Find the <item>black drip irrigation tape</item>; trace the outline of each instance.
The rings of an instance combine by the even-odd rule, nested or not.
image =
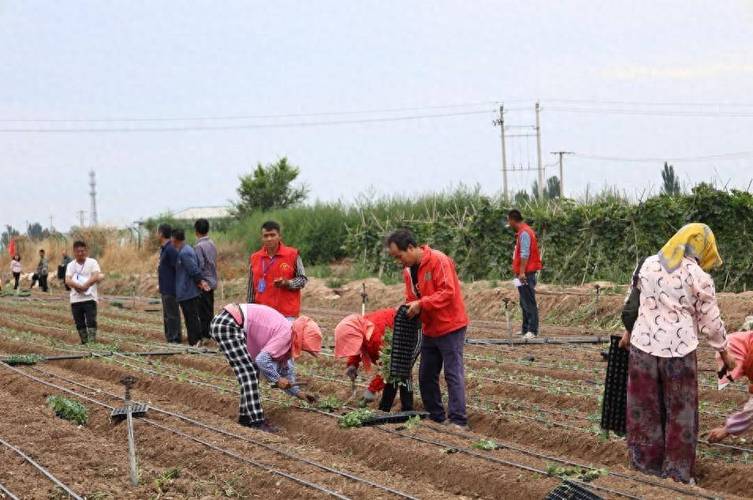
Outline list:
[[[196,351],[184,350],[179,351],[160,351],[130,352],[108,351],[81,353],[83,354],[60,355],[46,356],[33,353],[26,353],[22,355],[34,355],[39,362],[47,361],[80,360],[95,357],[106,357],[118,355],[125,356],[137,356],[141,357],[152,356],[162,356],[177,355],[194,354]],[[0,357],[0,362],[6,363],[13,358],[12,357]]]
[[[406,499],[417,500],[417,498],[406,493],[352,474],[285,451],[273,446],[253,440],[243,436],[211,426],[205,423],[182,414],[166,410],[150,404],[149,409],[154,412],[177,418],[196,426],[225,436],[230,437],[273,452],[290,459],[302,462],[320,469],[340,476],[387,492]],[[83,388],[92,391],[106,395],[120,401],[120,396],[105,390],[89,386],[62,376],[45,371],[38,368],[33,369],[48,376],[57,378],[66,382]]]
[[[151,426],[155,427],[204,445],[214,450],[269,472],[270,474],[280,476],[302,485],[342,500],[350,500],[348,497],[336,492],[316,483],[311,482],[293,475],[258,462],[245,458],[232,451],[217,446],[173,428],[167,427],[145,418],[141,418],[139,421]],[[28,374],[23,371],[8,365],[4,363],[0,363],[0,365],[34,381],[67,393],[75,397],[92,403],[110,410],[114,410],[114,407],[102,402],[79,393],[70,389],[43,380]],[[76,500],[83,500],[81,497],[75,496]]]
[[[41,473],[55,484],[59,488],[65,492],[69,497],[78,500],[83,500],[83,498],[77,494],[71,489],[59,480],[45,468],[39,464],[17,447],[0,438],[0,444],[8,448],[17,454],[34,467]]]
[[[7,498],[11,500],[19,500],[19,498],[6,487],[1,483],[0,484],[0,498]]]

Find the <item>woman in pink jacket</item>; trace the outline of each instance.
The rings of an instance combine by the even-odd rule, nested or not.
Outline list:
[[[296,384],[293,359],[299,357],[304,350],[315,356],[321,349],[322,336],[318,325],[308,317],[300,316],[292,322],[270,307],[258,304],[229,304],[211,321],[210,334],[220,347],[234,371],[241,388],[239,417],[238,421],[241,425],[260,429],[267,432],[276,432],[274,428],[266,422],[261,405],[258,371],[276,387],[284,390],[293,396],[312,402],[314,398],[303,393]]]

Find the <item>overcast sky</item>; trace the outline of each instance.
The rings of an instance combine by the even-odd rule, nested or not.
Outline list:
[[[366,190],[389,194],[441,190],[460,183],[480,183],[488,194],[501,189],[499,129],[492,126],[498,104],[504,101],[509,135],[529,135],[534,122],[533,103],[540,99],[543,162],[553,164],[552,150],[577,152],[565,160],[565,187],[569,195],[613,185],[633,196],[659,188],[661,159],[671,158],[684,184],[707,180],[747,190],[753,176],[753,2],[740,0],[698,1],[569,2],[395,1],[364,2],[94,1],[26,1],[0,2],[0,222],[24,228],[27,220],[66,229],[78,221],[77,210],[89,210],[88,170],[97,170],[99,222],[121,225],[168,210],[223,204],[235,197],[238,175],[285,155],[300,167],[314,199],[349,201]],[[509,137],[508,163],[527,169],[537,165],[534,137]],[[535,172],[510,173],[511,189],[530,188]]]

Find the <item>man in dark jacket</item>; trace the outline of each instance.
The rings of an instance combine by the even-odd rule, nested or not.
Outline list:
[[[175,283],[177,301],[182,311],[186,327],[189,345],[193,346],[201,341],[201,322],[199,314],[200,291],[209,291],[210,287],[207,282],[203,280],[198,264],[198,260],[194,249],[185,243],[185,232],[180,229],[173,229],[172,234],[172,243],[177,251],[176,279]]]
[[[158,236],[160,243],[160,255],[158,269],[158,284],[162,302],[164,331],[167,343],[180,343],[182,339],[180,312],[176,296],[176,269],[178,252],[172,244],[171,239],[172,229],[169,224],[161,224],[158,228]]]

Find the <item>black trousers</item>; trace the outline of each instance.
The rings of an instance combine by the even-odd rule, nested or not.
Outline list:
[[[401,404],[401,411],[413,411],[413,398],[412,383],[409,381],[402,382],[386,383],[383,392],[379,405],[379,410],[386,412],[390,412],[395,398],[398,391],[399,390]]]
[[[76,302],[71,304],[72,315],[83,344],[95,340],[97,324],[97,302],[93,300],[89,300],[81,302]]]
[[[20,275],[22,273],[12,272],[15,283],[14,286],[14,290],[18,289],[19,285]]]
[[[199,297],[198,309],[201,326],[201,338],[211,339],[209,330],[210,328],[210,324],[214,316],[214,290],[210,290],[209,292],[202,291]]]
[[[36,272],[32,277],[32,282],[30,288],[33,288],[37,281],[39,282],[39,285],[43,292],[48,292],[48,285],[47,283],[48,275],[38,275]]]
[[[180,309],[175,295],[161,295],[163,315],[163,319],[165,338],[168,343],[181,343],[182,339],[181,324]]]
[[[523,320],[522,329],[523,334],[530,332],[537,335],[539,332],[539,315],[537,306],[535,289],[536,285],[536,272],[532,273],[526,273],[527,283],[526,285],[518,287]]]
[[[183,313],[184,321],[185,321],[188,340],[189,345],[194,346],[202,339],[201,322],[199,315],[199,309],[200,297],[198,297],[178,302]]]

